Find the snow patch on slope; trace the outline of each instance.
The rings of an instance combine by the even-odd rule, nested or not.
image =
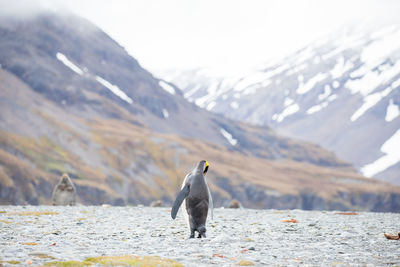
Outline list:
[[[400,79],[397,80],[393,82],[392,81],[392,86],[395,90],[397,87],[400,87]]]
[[[117,86],[112,84],[108,81],[97,75],[95,79],[101,84],[123,100],[132,105],[133,101],[130,97],[126,95],[124,91],[123,91]]]
[[[302,80],[300,77],[300,82],[299,86],[296,91],[298,95],[299,94],[304,94],[308,92],[319,82],[327,78],[328,76],[328,75],[323,73],[319,73],[310,79],[305,83],[304,84]]]
[[[362,167],[361,170],[362,174],[367,177],[371,177],[375,175],[400,162],[400,130],[397,130],[395,134],[388,139],[381,147],[381,151],[386,154],[375,161]]]
[[[234,109],[238,109],[239,107],[239,103],[235,101],[234,101],[230,103],[231,108]]]
[[[365,96],[372,92],[376,87],[380,85],[382,81],[381,80],[378,73],[376,72],[368,72],[368,73],[364,75],[361,79],[353,80],[348,80],[345,85],[351,92],[353,94],[359,93]]]
[[[231,134],[224,129],[222,128],[221,127],[220,132],[228,141],[232,146],[235,146],[237,143],[237,139],[234,139],[232,135],[233,134]]]
[[[340,84],[339,82],[335,80],[332,84],[333,88],[335,89],[339,88]]]
[[[66,66],[76,73],[80,75],[83,75],[84,73],[85,72],[73,63],[63,54],[59,52],[57,52],[56,56],[59,61],[60,61]]]
[[[354,64],[350,61],[346,61],[345,63],[345,60],[343,56],[341,56],[337,62],[337,63],[331,71],[331,77],[335,79],[340,77],[345,73],[354,67]]]
[[[214,108],[217,103],[214,101],[210,102],[207,106],[206,109],[210,111],[211,110]]]
[[[364,102],[362,106],[358,109],[355,112],[351,117],[350,119],[352,122],[356,120],[360,117],[368,110],[374,106],[385,97],[393,90],[392,86],[390,86],[384,90],[380,92],[369,95],[365,97],[364,98]]]
[[[313,106],[306,111],[307,114],[312,114],[317,112],[328,106],[328,102],[324,101],[326,102],[322,102],[321,104]]]
[[[362,78],[353,80],[348,80],[345,85],[351,92],[353,94],[359,93],[366,97],[369,94],[382,84],[389,81],[400,73],[400,59],[392,66],[387,66],[386,70],[380,73],[377,71],[368,71]],[[356,75],[351,74],[349,75],[355,77]]]
[[[167,119],[169,116],[169,114],[167,110],[166,109],[162,109],[162,112],[165,119]]]
[[[195,101],[194,101],[197,106],[204,108],[206,104],[210,97],[210,96],[206,94],[207,95],[205,95],[202,97],[195,99]]]
[[[275,114],[272,116],[272,120],[274,120],[278,122],[280,122],[282,121],[287,117],[294,114],[300,110],[300,108],[298,104],[296,103],[293,104],[288,106],[279,114]]]
[[[317,112],[328,106],[330,102],[334,101],[337,97],[337,96],[338,95],[334,94],[327,97],[326,101],[323,102],[317,105],[313,106],[306,111],[307,115],[308,113],[309,115]]]
[[[324,91],[322,94],[318,95],[318,100],[320,101],[326,99],[331,93],[331,89],[329,85],[327,84],[326,86],[325,84]]]
[[[400,113],[399,106],[393,103],[393,99],[390,99],[390,101],[386,111],[385,121],[389,122],[393,120],[400,115]]]
[[[225,92],[231,91],[232,88],[234,92],[239,92],[247,95],[255,93],[258,88],[264,88],[270,85],[272,82],[270,78],[275,75],[285,70],[290,66],[286,65],[281,65],[274,69],[266,71],[262,71],[258,70],[257,71],[244,73],[240,76],[225,78],[219,87],[219,90]]]
[[[161,80],[160,79],[159,84],[164,90],[173,95],[175,94],[175,90],[172,86]]]
[[[194,94],[201,88],[201,85],[200,84],[196,84],[196,86],[192,87],[190,90],[185,93],[184,92],[184,97],[187,98],[191,97]]]
[[[288,70],[286,74],[288,75],[292,75],[300,72],[301,71],[305,70],[308,66],[308,64],[304,63],[302,64],[301,64],[289,70]]]
[[[289,106],[294,103],[294,100],[290,98],[286,97],[284,101],[284,105],[285,107]]]
[[[373,42],[363,49],[360,59],[367,65],[372,66],[376,65],[385,58],[389,57],[392,52],[399,49],[400,39],[400,29],[390,34],[387,34],[381,38],[380,38]]]

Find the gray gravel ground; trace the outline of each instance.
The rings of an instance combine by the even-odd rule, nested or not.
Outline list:
[[[53,260],[43,255],[59,260],[82,260],[88,257],[99,256],[136,255],[140,256],[154,255],[175,260],[187,266],[206,266],[210,265],[235,266],[241,261],[249,261],[258,266],[373,266],[400,265],[400,240],[387,240],[382,233],[397,234],[400,230],[400,214],[390,213],[373,213],[363,212],[356,215],[341,215],[334,212],[287,210],[214,209],[214,220],[207,219],[207,239],[188,239],[189,232],[181,209],[176,220],[171,220],[169,208],[129,207],[98,207],[88,206],[66,207],[40,206],[0,206],[0,260],[5,265],[12,265],[3,262],[12,260],[37,266]],[[25,211],[58,212],[54,215],[38,215],[23,216],[16,214]],[[296,219],[298,223],[281,222],[291,218]]]

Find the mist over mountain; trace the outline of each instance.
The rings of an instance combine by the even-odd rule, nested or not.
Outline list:
[[[224,77],[213,74],[211,70],[203,69],[179,72],[166,72],[161,76],[183,89],[186,98],[204,109],[228,116],[233,119],[247,122],[257,125],[267,125],[285,135],[318,143],[323,147],[334,151],[339,157],[351,162],[362,174],[394,183],[400,184],[400,110],[400,26],[395,24],[378,27],[348,27],[337,33],[311,44],[281,60],[270,62],[261,69],[233,77]]]
[[[160,198],[167,204],[171,203],[186,173],[201,159],[207,159],[211,165],[208,175],[217,207],[235,198],[250,208],[358,209],[392,211],[400,210],[400,188],[365,178],[355,173],[350,164],[337,158],[334,154],[310,143],[282,137],[266,126],[255,126],[232,120],[200,108],[187,101],[175,85],[155,77],[130,56],[123,47],[90,22],[67,12],[46,11],[30,16],[18,16],[0,15],[0,102],[0,204],[49,204],[52,188],[62,173],[67,172],[75,183],[81,203],[88,204],[110,203],[116,205],[147,203]]]

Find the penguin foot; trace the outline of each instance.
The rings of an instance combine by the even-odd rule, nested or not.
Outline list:
[[[199,234],[198,238],[204,237],[205,239],[206,235],[206,228],[203,226],[202,226],[197,229]]]
[[[203,238],[201,237],[206,238],[206,234],[204,233],[199,233],[198,236],[198,238]]]
[[[192,232],[191,233],[189,238],[194,238],[195,236],[194,231]]]

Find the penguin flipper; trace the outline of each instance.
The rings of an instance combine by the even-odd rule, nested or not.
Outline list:
[[[190,190],[190,186],[189,184],[184,186],[177,196],[176,200],[174,201],[173,206],[171,212],[171,216],[174,220],[175,219],[178,211],[184,199],[189,195]]]

